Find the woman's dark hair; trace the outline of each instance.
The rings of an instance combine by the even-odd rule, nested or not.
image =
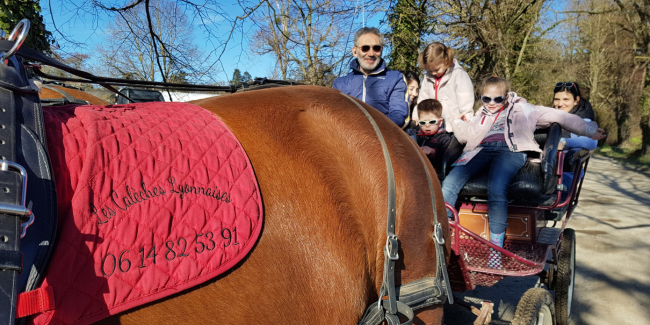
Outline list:
[[[558,82],[555,87],[554,90],[554,94],[558,93],[559,92],[568,92],[572,94],[574,98],[574,100],[576,100],[578,96],[582,98],[579,86],[579,84],[575,82]]]
[[[420,79],[417,73],[413,71],[404,71],[403,74],[406,80],[407,85],[412,81],[416,81],[418,84],[419,87],[420,83]]]
[[[580,116],[582,118],[586,118],[591,120],[595,120],[595,114],[591,105],[586,97],[582,96],[578,83],[572,82],[558,82],[554,89],[554,94],[557,94],[559,92],[567,92],[571,93],[575,101],[579,95],[580,96],[580,100],[577,105],[570,110],[569,113]],[[563,129],[563,137],[570,137],[570,132]]]

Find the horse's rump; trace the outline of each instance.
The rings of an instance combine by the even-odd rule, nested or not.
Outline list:
[[[262,207],[260,194],[251,165],[239,142],[222,122],[212,114],[194,105],[174,103],[144,103],[118,106],[64,106],[44,109],[49,151],[57,185],[60,218],[58,241],[42,285],[53,287],[56,309],[36,316],[33,323],[66,324],[86,324],[191,287],[219,275],[240,261],[254,246],[262,227]]]

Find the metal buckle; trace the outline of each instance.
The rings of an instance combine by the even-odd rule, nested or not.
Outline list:
[[[30,28],[30,21],[27,19],[22,19],[14,28],[6,40],[12,41],[16,40],[14,45],[8,52],[2,53],[2,59],[4,64],[7,65],[8,63],[8,59],[15,54],[15,53],[22,45]],[[19,30],[20,32],[16,37]]]
[[[27,173],[25,169],[20,165],[10,161],[4,160],[0,160],[0,171],[8,171],[13,170],[19,172],[22,178],[21,190],[21,205],[0,203],[0,213],[19,215],[21,218],[21,239],[26,235],[26,229],[34,222],[34,215],[26,206]]]
[[[440,223],[435,223],[434,226],[434,231],[433,236],[432,236],[438,245],[443,245],[445,244],[444,233]]]
[[[398,247],[398,239],[397,235],[388,235],[387,238],[386,242],[385,249],[386,254],[389,259],[394,261],[399,260]]]

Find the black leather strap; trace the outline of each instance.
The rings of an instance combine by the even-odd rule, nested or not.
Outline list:
[[[3,209],[5,213],[0,215],[0,250],[5,251],[0,261],[7,269],[0,271],[0,324],[13,324],[15,315],[15,300],[18,293],[32,290],[40,285],[42,275],[50,255],[56,233],[57,212],[55,188],[47,151],[44,125],[41,107],[36,88],[30,81],[20,58],[13,56],[8,59],[7,64],[0,63],[0,158],[12,162],[19,171],[0,171],[0,203],[20,208],[15,210]],[[20,210],[33,211],[37,221],[32,225],[24,238],[20,239],[21,214],[14,212]],[[24,273],[17,267],[19,254]],[[23,203],[22,189],[26,189],[26,198]],[[23,175],[27,176],[27,181],[23,185]]]
[[[432,203],[434,231],[432,235],[436,249],[436,262],[437,274],[435,278],[428,278],[415,281],[402,286],[398,290],[395,286],[395,261],[399,259],[398,250],[398,240],[395,234],[396,199],[396,190],[393,167],[386,143],[378,126],[366,109],[350,96],[343,94],[349,99],[363,112],[370,122],[381,144],[387,170],[388,189],[387,239],[384,249],[385,259],[382,285],[380,290],[378,303],[368,307],[359,324],[366,325],[378,325],[385,321],[390,325],[409,325],[413,323],[414,315],[413,310],[444,302],[446,296],[452,304],[453,300],[446,267],[444,252],[444,235],[438,218],[436,202],[431,179],[425,160],[420,153],[420,158],[423,165],[428,182]],[[398,314],[407,317],[407,321],[403,323],[399,322]],[[418,152],[420,151],[413,141],[409,140]],[[385,295],[388,299],[384,300]]]
[[[445,243],[443,231],[439,218],[440,217],[437,212],[437,208],[434,189],[433,188],[431,178],[424,155],[419,149],[415,142],[410,141],[418,152],[418,156],[419,156],[424,168],[428,183],[433,213],[434,216],[432,221],[434,226],[434,232],[432,236],[436,249],[436,266],[437,270],[435,286],[444,288],[444,292],[440,294],[446,295],[450,304],[453,304],[453,296],[449,281],[443,247]]]
[[[0,213],[0,251],[3,251],[5,256],[0,256],[0,265],[10,266],[5,269],[0,269],[0,324],[14,324],[15,319],[16,299],[18,294],[17,283],[21,268],[10,267],[17,262],[15,254],[21,254],[20,260],[22,265],[22,255],[20,251],[20,226],[21,220],[19,215],[4,213]],[[17,123],[17,108],[14,99],[14,91],[0,87],[0,159],[16,162],[17,158],[16,150],[19,137]],[[22,178],[18,173],[11,171],[0,171],[0,203],[16,206],[22,204],[22,185]],[[4,75],[12,73],[6,69],[0,69],[0,77],[2,81],[11,80],[10,76]],[[22,85],[14,83],[13,87],[20,89]],[[10,60],[10,64],[17,64],[15,60]]]
[[[396,320],[396,324],[400,324],[397,315],[399,312],[405,315],[409,313],[413,314],[412,310],[408,307],[408,311],[398,309],[398,303],[396,295],[395,280],[395,262],[399,259],[398,248],[399,250],[398,239],[395,233],[396,201],[396,190],[394,172],[390,155],[385,141],[381,131],[375,121],[365,108],[350,96],[343,94],[349,99],[362,111],[369,121],[379,140],[381,145],[387,171],[387,221],[386,232],[387,236],[386,243],[384,247],[384,261],[383,280],[379,295],[379,300],[377,309],[386,309],[385,313],[381,312],[390,325]],[[409,317],[409,320],[404,325],[412,323],[413,317]],[[388,300],[383,300],[383,296],[388,296]],[[371,312],[373,316],[376,313]]]
[[[11,251],[4,250],[0,250],[0,270],[10,270],[20,272],[22,271],[22,253],[18,251],[9,250]]]

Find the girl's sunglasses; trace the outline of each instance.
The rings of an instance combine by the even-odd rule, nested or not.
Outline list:
[[[382,46],[378,45],[374,45],[373,47],[372,45],[372,50],[375,52],[381,52],[382,48]],[[367,45],[364,45],[360,47],[362,52],[368,52],[371,48],[371,46]]]
[[[484,104],[488,104],[492,102],[493,100],[496,104],[500,104],[503,103],[505,100],[505,96],[500,96],[492,98],[487,96],[483,96],[482,95],[481,100]]]
[[[441,119],[431,119],[433,120],[425,121],[420,121],[417,123],[421,126],[432,125],[437,125],[440,120],[443,120]]]

